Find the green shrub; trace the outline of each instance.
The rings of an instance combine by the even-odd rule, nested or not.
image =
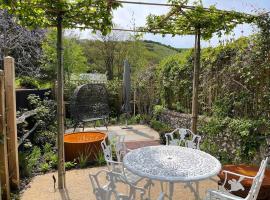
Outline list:
[[[155,105],[153,109],[153,113],[154,117],[158,117],[165,109],[162,105]]]
[[[40,130],[34,135],[33,140],[33,141],[36,145],[41,146],[45,145],[47,143],[52,144],[50,145],[55,146],[56,144],[56,131],[44,130]]]
[[[154,129],[159,133],[160,139],[161,144],[166,144],[165,132],[166,133],[171,132],[173,130],[171,126],[170,128],[170,126],[166,124],[161,122],[154,119],[152,119],[150,123],[150,126]]]
[[[24,77],[20,77],[19,81],[18,79],[19,85],[21,88],[34,89],[38,89],[39,87],[38,81],[35,78],[23,76]]]
[[[254,162],[261,159],[259,154],[261,145],[264,145],[265,141],[265,135],[260,134],[267,132],[266,129],[269,128],[269,123],[264,120],[237,119],[227,117],[225,118],[221,118],[213,117],[207,122],[202,123],[200,127],[199,131],[203,136],[203,142],[201,146],[201,149],[217,157],[224,163],[249,163]]]
[[[52,149],[51,144],[47,143],[46,143],[44,147],[44,153],[43,157],[45,161],[49,164],[51,168],[56,168],[57,166],[57,162],[58,162],[57,158],[58,158],[56,154]]]
[[[51,167],[55,169],[56,167],[57,169],[58,160],[58,156],[56,154],[52,154],[54,155],[51,155],[49,164],[50,164]]]
[[[22,177],[27,177],[31,176],[35,168],[37,168],[39,164],[39,161],[41,157],[41,149],[36,146],[35,145],[31,153],[25,152],[19,152],[19,163],[20,173]]]
[[[65,162],[65,169],[67,169],[68,170],[73,168],[76,167],[77,164],[74,160],[73,162],[69,161],[67,162]]]
[[[32,174],[33,166],[28,165],[28,163],[27,154],[22,152],[19,152],[18,156],[19,158],[19,165],[20,175],[22,178],[31,176]]]
[[[87,167],[88,163],[89,155],[88,153],[80,153],[78,159],[78,164],[80,168],[84,168]]]
[[[31,153],[28,157],[28,165],[33,166],[37,166],[38,162],[41,157],[41,151],[39,147],[35,146],[34,147]]]
[[[44,173],[49,171],[51,167],[48,163],[42,163],[40,167],[42,173],[43,172]]]
[[[106,164],[106,161],[103,153],[101,152],[99,152],[96,156],[95,154],[96,161],[99,166],[102,166]]]
[[[120,109],[122,105],[121,98],[122,82],[120,79],[116,78],[112,80],[108,80],[106,86],[108,92],[109,104],[111,112],[111,116],[114,117],[119,116],[120,112]]]

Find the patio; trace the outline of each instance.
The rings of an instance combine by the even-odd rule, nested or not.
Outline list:
[[[34,199],[38,196],[40,200],[46,200],[50,199],[55,200],[82,200],[95,199],[95,197],[89,177],[89,174],[94,174],[103,169],[107,169],[107,167],[93,167],[93,168],[70,170],[66,172],[66,179],[67,183],[66,190],[61,190],[57,189],[57,183],[56,185],[56,189],[54,189],[53,174],[56,178],[57,174],[56,172],[50,173],[43,175],[39,175],[33,178],[29,186],[25,189],[21,195],[21,200],[27,200]],[[159,134],[154,130],[148,126],[144,125],[130,125],[131,129],[122,129],[122,126],[109,126],[107,131],[106,127],[86,128],[85,131],[102,131],[110,134],[114,136],[125,136],[125,141],[127,148],[131,149],[135,149],[147,146],[159,145]],[[182,183],[175,184],[174,199],[180,199],[191,200],[195,199],[194,194]],[[217,183],[212,180],[201,181],[199,187],[199,191],[201,199],[204,199],[206,192],[209,188],[217,189]],[[159,194],[161,189],[159,181],[154,181],[154,186],[151,190],[151,199],[156,199]],[[119,191],[126,191],[128,186],[121,184],[119,186]],[[165,191],[167,191],[169,185],[165,185]],[[146,182],[144,181],[139,184],[139,186],[144,186],[142,185]],[[73,128],[66,131],[69,132],[73,132]],[[80,131],[79,127],[76,131]],[[100,182],[103,183],[104,179]],[[217,176],[215,179],[217,182]]]
[[[25,190],[21,196],[21,199],[24,200],[36,199],[38,197],[39,200],[94,200],[95,197],[92,191],[91,183],[89,177],[89,173],[94,173],[105,168],[90,168],[88,169],[83,169],[67,171],[66,173],[67,183],[66,190],[54,190],[53,183],[52,175],[57,176],[57,173],[50,173],[43,175],[36,176],[31,182],[30,187]],[[184,188],[184,184],[179,183],[175,187],[175,192],[174,199],[195,200],[194,196],[188,188]],[[214,182],[209,180],[210,181],[201,181],[199,190],[202,198],[205,196],[205,191],[210,188],[216,189],[218,185]],[[160,191],[160,185],[158,182],[154,182],[155,186],[151,190],[152,199],[157,198]],[[121,189],[122,191],[126,189],[126,186],[122,186]]]
[[[135,1],[109,0],[69,0],[57,1],[35,0],[12,1],[0,4],[0,42],[2,46],[0,50],[3,63],[0,67],[0,156],[1,200],[21,199],[26,200],[38,199],[81,200],[172,200],[176,199],[191,200],[269,200],[270,176],[268,161],[270,154],[270,125],[269,121],[270,99],[270,61],[270,12],[251,6],[252,10],[221,7],[198,0]],[[136,17],[133,12],[131,22],[132,26],[118,26],[116,20],[120,17],[115,13],[123,6],[130,7],[134,6],[140,12]],[[16,106],[21,99],[15,95],[18,88],[38,90],[46,86],[49,91],[38,95],[32,94],[24,98],[26,107]],[[142,34],[155,35],[172,38],[176,36],[174,42],[166,43],[149,40]],[[68,36],[66,30],[90,31],[88,37],[96,39],[85,39],[75,36]],[[178,38],[190,37],[190,46],[186,47],[178,44]],[[149,13],[145,16],[140,8],[147,8]],[[128,17],[122,13],[120,18],[129,21]],[[120,36],[120,32],[128,32],[128,36]],[[144,20],[142,24],[135,22],[138,18]],[[84,127],[94,122],[94,128]],[[24,63],[20,57],[30,58]],[[252,27],[253,32],[243,32]],[[23,41],[24,35],[32,35]],[[23,184],[28,180],[32,181],[27,185]],[[29,53],[20,55],[20,51]],[[73,74],[79,79],[72,79]],[[37,58],[30,54],[38,54]]]

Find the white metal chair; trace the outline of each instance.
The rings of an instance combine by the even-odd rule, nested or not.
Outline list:
[[[207,193],[206,200],[256,200],[260,190],[261,185],[263,181],[264,175],[268,160],[268,157],[262,161],[258,172],[255,177],[252,177],[239,174],[228,171],[223,171],[225,178],[224,182],[220,189],[221,190],[209,190]],[[240,190],[244,190],[244,186],[240,183],[245,179],[251,179],[253,180],[251,188],[246,198],[242,198],[235,195],[231,194],[231,192],[235,192]],[[231,175],[240,177],[237,181],[236,179],[228,180],[228,174]],[[229,190],[228,191],[225,187],[226,183],[227,183],[231,186]]]
[[[191,130],[182,128],[178,128],[173,131],[173,132],[165,134],[166,140],[166,145],[184,146],[190,148],[196,149],[200,149],[200,146],[201,136],[194,134]]]
[[[105,159],[107,164],[108,170],[115,172],[124,174],[127,177],[128,181],[135,185],[141,180],[144,179],[132,173],[123,167],[122,161],[124,156],[129,150],[130,149],[127,149],[125,144],[124,141],[124,136],[117,136],[115,141],[113,141],[109,144],[108,145],[104,139],[101,143],[101,145],[103,150],[104,156]],[[115,153],[116,160],[114,160],[114,156],[113,153]]]
[[[96,199],[97,200],[112,200],[110,199],[117,200],[150,200],[150,197],[145,194],[147,193],[144,188],[138,187],[129,182],[128,181],[122,174],[111,171],[103,170],[102,170],[93,175],[91,173],[89,176],[92,184],[93,190],[94,195],[95,193]],[[117,189],[117,183],[122,183],[128,186],[128,191],[126,194],[120,193]],[[105,175],[106,179],[106,183],[103,185],[100,184],[102,177],[103,173]],[[157,200],[163,200],[164,196],[162,192]]]

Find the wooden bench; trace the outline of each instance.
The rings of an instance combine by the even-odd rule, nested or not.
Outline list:
[[[225,165],[222,170],[225,170],[230,171],[235,173],[254,177],[257,173],[259,169],[260,168],[252,166],[244,165]],[[257,200],[270,200],[270,170],[266,169],[265,174],[265,175]],[[252,180],[250,179],[244,179],[241,183],[245,189],[243,192],[242,190],[235,192],[231,192],[235,195],[245,198],[247,195],[249,191],[252,184]],[[219,185],[222,185],[224,182],[224,175],[221,171],[218,175],[220,179]],[[239,177],[231,175],[228,175],[228,180],[236,179],[238,181]],[[230,186],[227,182],[225,186],[226,189],[230,189]]]

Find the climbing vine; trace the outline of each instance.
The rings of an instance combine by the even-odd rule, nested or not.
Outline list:
[[[197,28],[201,30],[201,34],[203,39],[210,39],[213,35],[215,33],[220,36],[224,33],[228,34],[239,24],[247,23],[251,23],[255,21],[257,17],[247,14],[234,11],[228,11],[218,10],[215,6],[211,6],[208,8],[204,8],[202,4],[201,5],[199,1],[195,1],[194,6],[186,6],[190,1],[186,0],[182,1],[176,0],[169,0],[169,2],[175,5],[168,14],[162,15],[149,15],[147,18],[147,29],[153,30],[164,34],[168,33],[174,35],[194,35]]]

